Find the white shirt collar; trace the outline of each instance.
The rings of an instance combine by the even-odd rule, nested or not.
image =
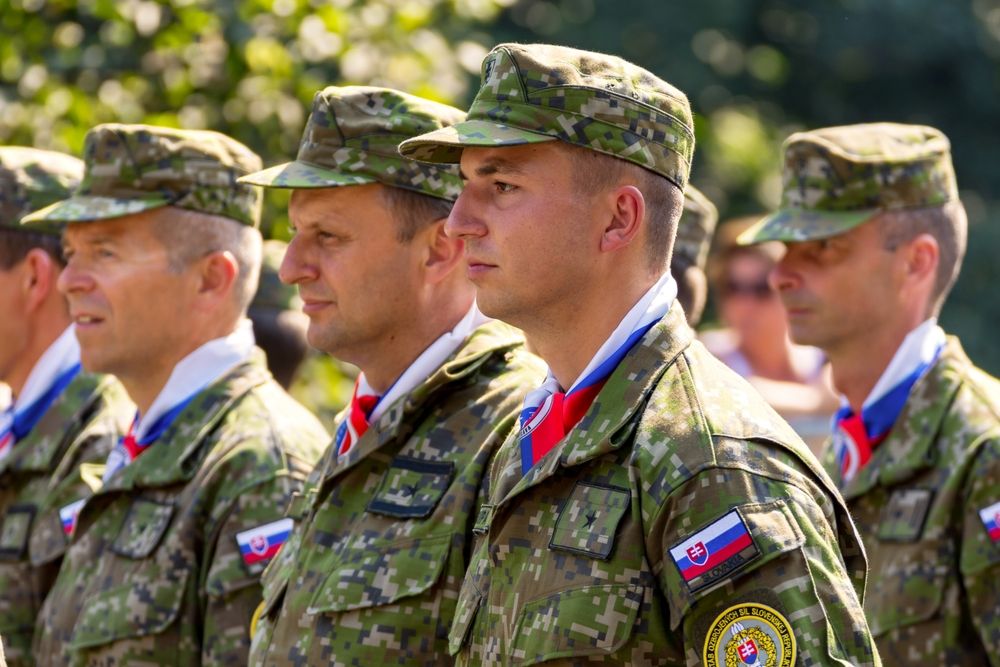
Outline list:
[[[491,320],[480,312],[475,302],[454,328],[437,339],[421,353],[399,377],[379,401],[369,418],[369,422],[374,424],[396,401],[409,393],[428,378],[453,353],[457,350],[473,331]],[[359,375],[357,392],[359,396],[375,394],[363,372]]]
[[[14,398],[13,407],[14,411],[22,410],[31,405],[47,391],[61,374],[80,363],[80,347],[75,335],[75,325],[70,325],[46,350],[37,361],[29,374],[22,391]]]
[[[137,439],[142,440],[149,429],[159,417],[186,399],[200,391],[239,364],[250,358],[255,345],[255,341],[251,320],[243,319],[231,334],[205,343],[178,362],[166,383],[146,413],[138,416],[138,421],[134,430]]]
[[[938,326],[936,318],[932,317],[922,323],[906,336],[870,393],[864,402],[862,409],[866,408],[884,395],[923,364],[930,364],[946,341],[946,335],[942,328]],[[846,398],[842,397],[842,403],[846,404]]]
[[[588,364],[568,389],[567,393],[573,390],[577,384],[586,378],[606,359],[622,346],[635,331],[665,316],[677,295],[678,287],[668,270],[660,278],[633,306],[624,317],[609,337],[602,345]]]

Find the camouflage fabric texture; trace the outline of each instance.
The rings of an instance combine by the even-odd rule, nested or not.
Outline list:
[[[282,283],[279,276],[280,267],[287,249],[287,244],[277,240],[265,240],[262,245],[262,261],[258,288],[250,306],[251,309],[263,309],[301,312],[303,305],[296,286]]]
[[[784,143],[783,192],[779,210],[745,232],[738,241],[748,244],[774,240],[792,242],[823,239],[838,235],[863,223],[880,211],[938,206],[958,199],[957,185],[950,154],[950,142],[939,130],[925,126],[888,123],[874,123],[825,128],[791,135]]]
[[[261,158],[239,142],[215,131],[184,130],[144,125],[104,124],[91,128],[85,139],[84,157],[85,167],[83,181],[70,197],[24,217],[20,223],[32,226],[57,222],[73,223],[116,218],[169,205],[198,212],[226,217],[246,225],[257,227],[260,221],[261,193],[255,187],[237,183],[238,178],[261,168]]]
[[[447,165],[428,165],[401,158],[397,149],[401,141],[464,121],[465,113],[455,108],[391,89],[365,86],[331,87],[316,93],[296,160],[242,178],[241,182],[276,188],[319,188],[380,183],[452,201],[457,198],[463,187],[457,167]]]
[[[718,221],[718,211],[709,199],[693,186],[688,183],[684,193],[684,205],[681,217],[677,228],[672,261],[689,266],[696,266],[704,271],[714,231]]]
[[[439,369],[374,423],[341,461],[332,445],[289,510],[298,528],[264,574],[264,605],[253,637],[251,665],[382,665],[435,666],[450,663],[447,638],[467,560],[478,489],[489,458],[514,424],[524,394],[544,378],[541,362],[524,350],[520,333],[495,321],[479,327]]]
[[[28,435],[18,441],[7,458],[0,462],[0,585],[0,634],[4,639],[8,663],[13,666],[35,665],[31,652],[35,619],[55,579],[70,538],[61,521],[60,511],[90,496],[100,483],[101,473],[108,454],[134,414],[134,408],[120,384],[114,378],[81,372],[75,377]]]
[[[938,361],[914,387],[895,425],[867,463],[842,491],[866,545],[871,562],[865,608],[880,654],[887,665],[939,665],[949,667],[1000,666],[1000,533],[991,538],[986,522],[989,517],[1000,527],[1000,522],[1000,461],[1000,382],[973,366],[954,337],[950,337]],[[824,464],[836,481],[841,484],[839,467],[829,451]],[[993,511],[985,517],[980,513],[992,507]]]
[[[83,172],[83,163],[76,158],[62,153],[26,147],[0,146],[0,227],[17,227],[19,220],[30,212],[38,210],[67,197],[80,182]],[[38,230],[59,233],[58,225],[40,226]]]
[[[260,352],[199,393],[158,441],[114,476],[85,504],[58,576],[38,618],[34,642],[34,659],[44,665],[243,665],[248,659],[250,618],[260,599],[260,563],[246,564],[236,535],[276,521],[317,460],[328,436],[313,416],[287,395],[268,375]]]
[[[579,424],[523,477],[515,434],[505,441],[488,471],[485,501],[476,522],[472,561],[462,587],[448,646],[460,665],[738,665],[737,652],[750,661],[751,650],[767,665],[879,665],[860,601],[865,582],[866,558],[846,509],[831,481],[795,434],[746,383],[700,346],[677,305],[623,359]],[[750,535],[719,551],[722,560],[703,560],[704,570],[683,570],[674,553],[709,556],[716,547],[708,532],[727,524]]]
[[[481,72],[481,86],[465,121],[401,143],[399,152],[413,160],[441,163],[459,163],[463,147],[501,147],[560,140],[626,160],[664,176],[683,190],[687,182],[694,150],[693,118],[687,98],[680,90],[645,70],[618,57],[552,45],[499,44],[484,59]]]

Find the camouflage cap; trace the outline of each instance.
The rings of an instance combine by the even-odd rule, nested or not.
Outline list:
[[[695,266],[704,270],[712,238],[718,219],[717,209],[706,196],[689,183],[684,191],[684,207],[678,226],[673,252],[674,261],[679,259],[691,266]]]
[[[492,147],[521,145],[558,139],[627,160],[663,176],[682,188],[687,183],[694,147],[693,120],[688,100],[680,90],[643,69],[615,56],[550,45],[500,44],[489,53],[482,64],[481,85],[466,121],[404,142],[400,147],[401,154],[420,161],[458,163],[463,147]]]
[[[319,188],[376,183],[397,187],[452,201],[458,197],[463,186],[457,168],[452,166],[420,164],[400,157],[397,147],[401,141],[463,121],[466,113],[456,108],[390,89],[364,86],[330,87],[317,93],[300,145],[296,160],[241,178],[241,182],[276,188]]]
[[[888,123],[874,123],[826,128],[791,135],[784,144],[783,193],[780,209],[745,232],[739,239],[741,245],[773,240],[794,242],[827,238],[841,234],[863,223],[880,211],[941,205],[958,198],[956,179],[951,160],[949,140],[938,129],[925,126]]]
[[[83,162],[76,158],[62,153],[26,147],[8,146],[0,148],[0,227],[16,227],[22,217],[68,196],[78,184],[83,174]],[[61,226],[57,224],[41,225],[38,230],[59,234]]]
[[[303,304],[296,286],[283,284],[279,277],[280,267],[287,249],[287,244],[277,240],[268,240],[263,243],[263,252],[259,286],[257,291],[250,305],[250,309],[264,309],[301,311]]]
[[[253,151],[230,137],[213,131],[187,130],[141,125],[103,124],[92,128],[86,136],[84,153],[85,171],[83,181],[71,197],[25,217],[21,223],[33,225],[49,221],[80,222],[115,218],[169,205],[194,211],[223,216],[253,227],[259,225],[261,194],[255,187],[237,183],[238,177],[260,169],[262,161]]]

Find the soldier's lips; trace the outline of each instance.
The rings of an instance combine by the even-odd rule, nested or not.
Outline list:
[[[467,268],[467,275],[471,280],[482,276],[490,271],[497,268],[497,265],[488,263],[477,259],[472,259],[470,258],[466,260]]]
[[[303,298],[303,312],[308,315],[320,312],[326,308],[332,306],[335,302],[328,300],[309,299]]]
[[[85,330],[92,329],[104,322],[104,319],[95,315],[77,313],[72,315],[72,318],[76,326],[77,330]]]

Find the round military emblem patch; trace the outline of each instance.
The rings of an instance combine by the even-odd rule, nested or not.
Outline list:
[[[775,609],[759,603],[745,603],[730,607],[720,614],[711,625],[707,633],[703,654],[703,662],[708,667],[792,667],[795,663],[795,639],[787,620]]]

